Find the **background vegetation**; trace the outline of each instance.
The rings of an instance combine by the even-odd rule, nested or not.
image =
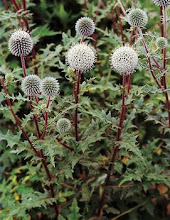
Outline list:
[[[42,0],[38,1],[26,1],[27,8],[16,13],[17,9],[10,1],[0,1],[0,73],[6,84],[9,93],[6,97],[2,89],[0,95],[0,150],[1,154],[0,161],[0,219],[4,220],[21,219],[56,219],[53,206],[56,202],[60,213],[58,219],[63,220],[94,219],[149,220],[147,219],[166,220],[170,215],[170,206],[168,188],[170,184],[169,169],[170,130],[168,126],[168,117],[164,94],[157,87],[150,74],[146,55],[143,46],[136,37],[131,37],[130,27],[123,17],[121,10],[116,5],[116,1],[109,0],[105,1],[96,0],[90,1],[76,0],[54,1]],[[11,55],[8,49],[8,40],[12,30],[20,28],[25,18],[28,22],[35,46],[36,56],[31,54],[26,60],[28,74],[38,73],[39,77],[53,76],[59,80],[61,92],[51,103],[49,113],[49,123],[48,130],[45,140],[37,140],[34,124],[32,118],[34,114],[38,115],[40,128],[42,131],[44,122],[41,116],[46,100],[42,98],[38,106],[33,102],[34,110],[30,113],[29,101],[21,89],[21,82],[23,77],[20,59]],[[135,42],[140,59],[138,70],[133,74],[131,91],[127,101],[127,114],[125,119],[119,153],[108,185],[105,189],[106,193],[102,215],[96,217],[99,201],[104,189],[104,184],[115,139],[121,106],[121,88],[122,77],[110,69],[109,58],[112,50],[122,45],[119,17],[123,26],[124,41],[128,44],[130,39]],[[73,120],[76,106],[74,102],[73,87],[75,80],[74,74],[69,71],[65,63],[65,55],[70,46],[81,39],[75,32],[75,22],[82,16],[88,16],[94,19],[96,24],[96,31],[92,38],[87,40],[97,48],[98,60],[93,71],[82,74],[82,80],[79,107],[79,130],[80,142],[75,142]],[[162,60],[161,51],[156,51],[155,39],[161,35],[160,8],[151,1],[145,0],[136,1],[124,0],[123,4],[126,10],[134,6],[143,8],[148,13],[149,21],[144,32],[148,47],[161,64]],[[22,121],[22,126],[27,132],[36,149],[44,151],[51,175],[50,183],[53,185],[55,194],[54,198],[49,197],[49,183],[39,158],[34,155],[27,142],[18,129],[6,103],[6,98],[10,98],[13,102],[13,110]],[[57,132],[56,121],[62,117],[68,117],[72,123],[72,129],[67,133],[61,135]],[[169,66],[167,66],[167,84],[170,84]],[[62,146],[63,142],[75,150],[71,151]],[[17,0],[18,7],[22,7],[22,1]],[[161,74],[158,70],[156,75],[160,80]],[[170,15],[169,8],[166,14]]]

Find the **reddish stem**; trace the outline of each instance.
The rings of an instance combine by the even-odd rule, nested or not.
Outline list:
[[[119,28],[122,42],[123,46],[125,42],[124,37],[123,31],[123,27],[120,15],[120,9],[117,5],[116,10],[118,18]]]
[[[48,122],[48,113],[46,110],[45,115],[44,128],[43,132],[40,139],[44,139],[44,138],[46,134]],[[48,109],[50,102],[50,95],[47,100],[46,109]]]
[[[21,1],[23,2],[23,7],[25,11],[26,9],[26,0]]]
[[[3,5],[5,10],[7,11],[8,9],[8,5],[7,0],[3,0]]]
[[[55,139],[64,147],[71,151],[74,151],[74,149],[70,147],[64,143],[63,143],[61,139],[57,138]]]
[[[122,101],[122,106],[120,116],[119,125],[117,131],[116,140],[117,142],[120,141],[122,130],[123,126],[124,116],[126,112],[125,99],[126,81],[126,76],[124,73],[123,78],[123,84]],[[113,147],[113,151],[109,166],[108,171],[107,177],[106,178],[104,186],[107,187],[109,183],[112,171],[116,157],[117,153],[119,149],[119,145],[117,144]],[[101,212],[103,207],[105,196],[105,190],[104,190],[101,196],[99,204],[99,208],[96,215],[101,216]]]
[[[11,102],[9,98],[6,98],[7,103],[10,111],[18,127],[22,132],[23,135],[30,145],[31,148],[38,157],[40,157],[39,153],[38,152],[33,145],[26,132],[22,126],[19,119],[18,118],[14,112],[12,106]],[[5,94],[5,95],[9,95],[6,87],[2,79],[0,79],[1,86],[3,87]]]
[[[128,82],[127,93],[129,94],[131,86],[131,80],[132,74],[130,73],[128,77]]]
[[[49,182],[49,188],[51,196],[51,198],[55,198],[54,189],[52,184],[50,183],[52,179],[52,177],[48,168],[47,162],[46,161],[46,157],[45,157],[43,152],[41,149],[41,155],[43,159],[42,160],[42,164],[45,170],[47,177],[47,178]],[[53,206],[55,210],[56,216],[56,220],[57,218],[58,220],[59,210],[56,203],[53,203]]]
[[[26,69],[25,60],[24,56],[21,55],[20,57],[21,61],[21,63],[23,71],[23,76],[26,77],[27,76]]]
[[[79,102],[78,98],[80,90],[81,73],[80,71],[76,71],[77,73],[77,80],[74,93],[75,99],[75,103],[78,104],[78,100]],[[78,109],[76,106],[74,121],[75,131],[75,135],[76,141],[79,141],[78,132]]]
[[[163,20],[161,28],[162,37],[167,38],[166,27],[166,9],[163,5],[163,7],[161,7],[161,14],[163,18]],[[167,92],[163,93],[165,94],[166,104],[168,112],[168,119],[169,123],[168,125],[170,129],[170,102],[169,97]],[[164,48],[162,49],[163,59],[163,70],[166,70],[166,48]],[[167,89],[166,81],[166,77],[165,72],[163,76],[162,75],[161,83],[165,90]]]
[[[160,83],[158,81],[155,75],[155,73],[152,66],[151,61],[151,60],[148,48],[147,47],[146,43],[141,33],[141,31],[142,30],[138,29],[139,35],[140,36],[142,37],[141,41],[143,45],[143,46],[145,49],[146,53],[148,56],[148,61],[150,72],[152,76],[158,87],[158,88],[162,89],[162,87]]]

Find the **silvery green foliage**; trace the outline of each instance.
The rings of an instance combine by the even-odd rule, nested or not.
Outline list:
[[[94,66],[95,61],[96,63],[96,53],[95,49],[88,45],[84,43],[79,43],[74,46],[71,47],[67,53],[66,58],[66,62],[70,68],[72,68],[79,71],[83,72],[86,71],[84,72],[90,71]]]
[[[161,49],[166,48],[168,43],[166,38],[162,37],[160,37],[156,39],[156,44],[157,48]]]
[[[88,17],[83,17],[79,19],[76,23],[75,28],[76,32],[80,34],[82,36],[89,36],[93,34],[95,29],[95,25],[92,19]]]
[[[159,6],[166,6],[170,5],[170,0],[153,0],[153,2]]]
[[[65,118],[60,118],[57,122],[57,126],[56,124],[58,132],[61,133],[69,131],[71,127],[71,123],[69,119]]]
[[[133,73],[137,66],[138,62],[138,56],[135,50],[132,48],[128,46],[124,46],[117,49],[112,53],[110,61],[111,61],[111,65],[113,68],[114,69],[121,74],[126,74]]]
[[[134,9],[133,9],[129,12],[128,17],[128,22],[131,26],[136,27],[141,27],[141,28],[145,27],[148,21],[148,17],[145,11],[142,10],[138,8]]]
[[[36,75],[28,75],[30,76],[26,76],[22,81],[22,85],[21,86],[24,93],[28,96],[37,96],[40,92],[40,86],[41,82],[40,78]]]
[[[40,90],[41,91],[43,95],[50,96],[54,96],[58,94],[60,88],[58,80],[57,80],[53,77],[46,77],[41,81]]]
[[[26,56],[31,52],[33,47],[33,43],[32,39],[29,34],[25,31],[21,30],[18,30],[11,34],[8,44],[8,47],[11,53],[16,56]]]

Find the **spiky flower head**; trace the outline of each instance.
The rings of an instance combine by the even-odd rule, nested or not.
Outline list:
[[[161,49],[166,48],[168,43],[166,38],[162,37],[160,37],[156,39],[156,44],[157,48]]]
[[[136,27],[141,27],[141,28],[145,27],[148,21],[148,17],[145,11],[142,10],[138,8],[134,9],[131,9],[128,15],[128,22],[131,26]]]
[[[95,29],[95,25],[92,19],[88,17],[83,17],[79,19],[78,20],[76,23],[75,28],[76,32],[80,34],[82,36],[89,36],[93,34]]]
[[[36,75],[31,75],[27,76],[23,79],[22,84],[22,89],[24,93],[28,96],[36,96],[40,93],[40,89],[41,79]]]
[[[170,5],[170,0],[153,0],[153,2],[157,5],[161,7],[162,6],[166,6]]]
[[[60,118],[57,122],[57,129],[59,132],[60,133],[66,132],[70,130],[71,126],[71,123],[69,119],[65,118]]]
[[[32,39],[29,34],[25,31],[21,30],[18,30],[13,33],[12,34],[10,37],[8,44],[9,49],[12,54],[16,56],[26,56],[31,52],[33,47],[33,43]]]
[[[134,49],[128,46],[124,46],[117,49],[112,53],[111,58],[111,64],[113,68],[114,69],[121,74],[129,74],[133,72],[137,66],[138,62],[138,56]]]
[[[54,96],[58,94],[60,88],[58,80],[57,80],[53,77],[46,77],[41,81],[40,90],[41,91],[43,95],[50,96]]]
[[[66,63],[67,63],[69,67],[82,72],[85,71],[85,72],[89,71],[93,68],[94,64],[96,61],[96,53],[95,49],[88,45],[84,43],[79,43],[72,47],[71,47],[67,53],[66,58]]]

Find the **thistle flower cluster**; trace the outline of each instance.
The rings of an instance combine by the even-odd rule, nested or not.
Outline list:
[[[76,32],[82,36],[89,36],[93,34],[95,29],[95,25],[92,19],[88,17],[83,17],[79,19],[76,23],[75,28]]]
[[[31,52],[33,47],[33,43],[32,39],[29,34],[25,31],[21,30],[18,30],[11,34],[8,44],[8,47],[11,53],[16,56],[26,56]]]
[[[161,7],[162,6],[166,6],[170,5],[170,0],[153,0],[153,2],[157,5]]]
[[[124,46],[119,48],[112,53],[110,61],[111,61],[111,65],[113,68],[114,69],[121,74],[128,74],[133,73],[137,66],[138,62],[138,56],[134,49],[128,46]]]
[[[57,128],[57,131],[58,129],[59,133],[63,133],[69,131],[71,127],[71,123],[69,119],[65,118],[60,118],[57,122],[57,126],[56,124]]]
[[[136,27],[141,27],[141,28],[145,27],[148,21],[148,17],[146,13],[144,13],[146,12],[138,8],[135,9],[133,9],[129,12],[128,17],[128,22],[131,26]]]
[[[22,84],[21,86],[24,93],[28,96],[36,96],[40,93],[40,89],[41,79],[36,75],[31,75],[27,76],[23,79]]]
[[[36,96],[40,94],[41,93],[46,96],[56,96],[59,91],[59,85],[58,80],[52,77],[47,77],[42,80],[36,75],[29,75],[24,78],[22,82],[22,89],[24,93],[28,96]]]
[[[88,45],[84,43],[79,43],[72,47],[71,47],[67,53],[66,58],[66,62],[69,67],[79,71],[84,72],[90,71],[93,67],[95,62],[96,62],[96,53],[95,49]]]
[[[166,48],[168,43],[166,38],[162,37],[160,37],[156,39],[156,44],[157,48],[161,49]]]
[[[54,96],[58,94],[60,88],[58,80],[57,80],[53,77],[46,77],[41,81],[40,90],[42,93],[43,94],[47,96]]]

